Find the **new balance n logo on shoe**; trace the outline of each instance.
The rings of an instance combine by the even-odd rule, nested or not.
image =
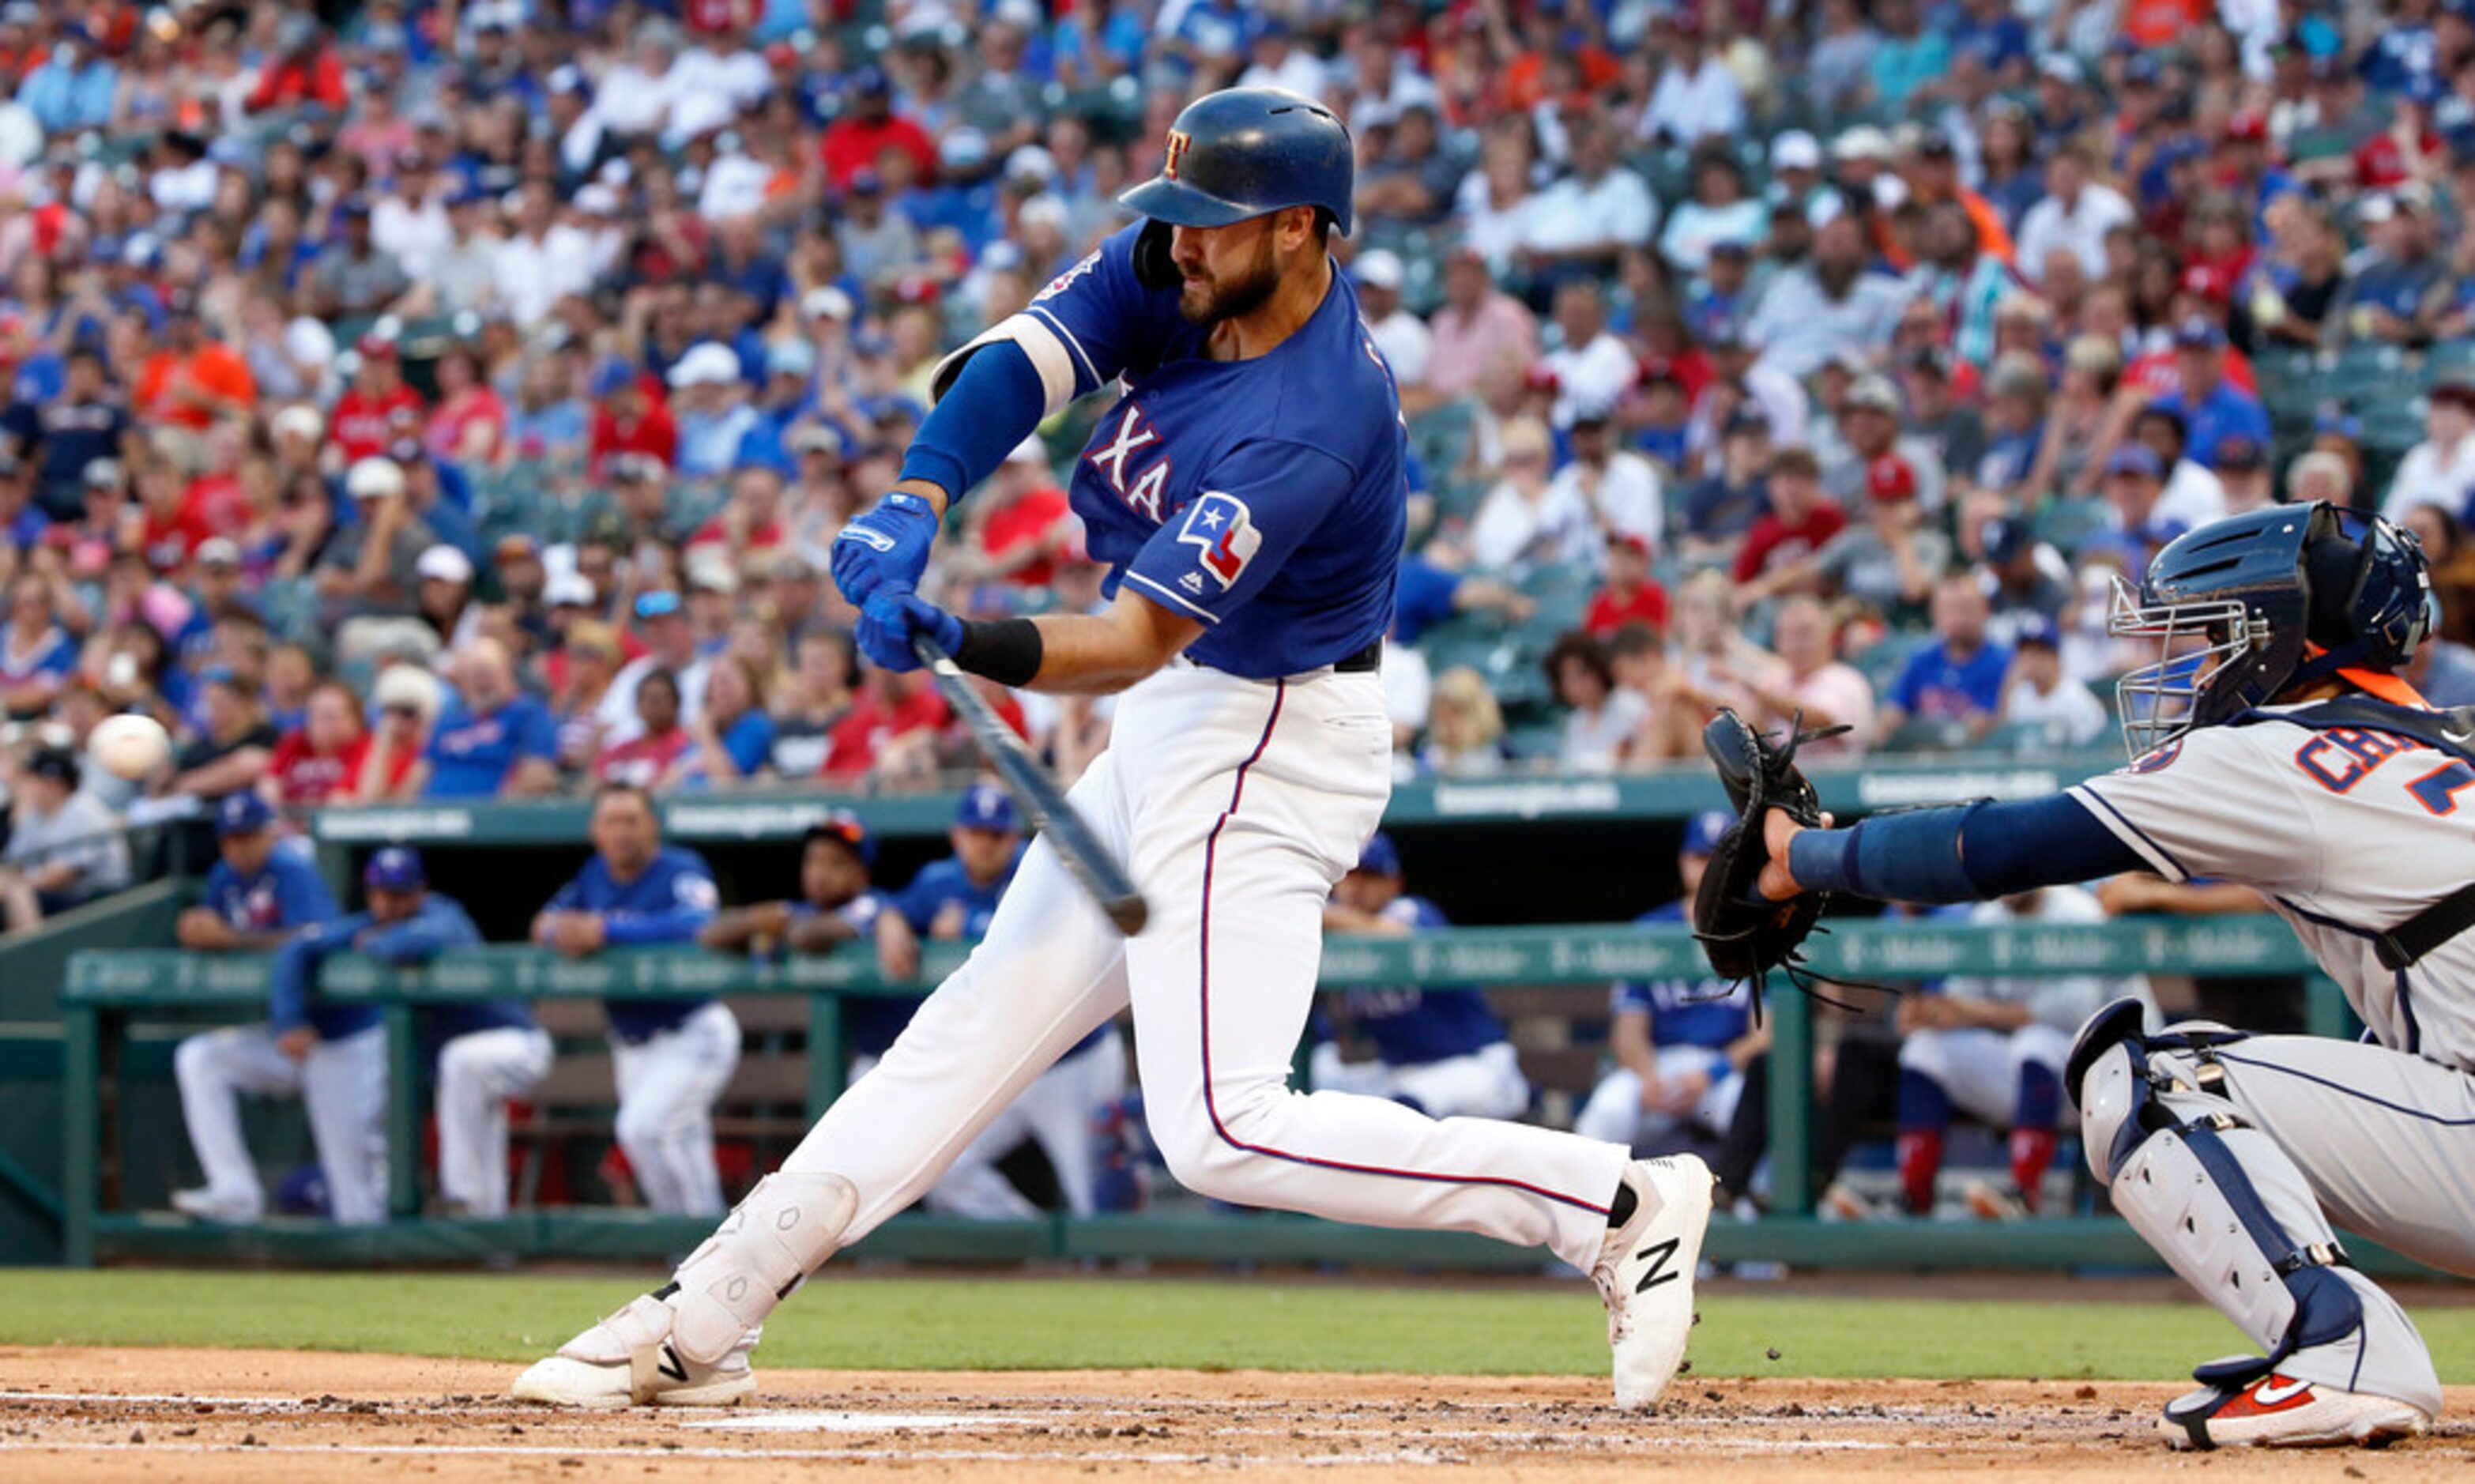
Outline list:
[[[687,1382],[688,1376],[683,1364],[673,1346],[666,1341],[662,1348],[656,1370],[663,1375],[682,1384]]]
[[[1636,1254],[1635,1261],[1648,1261],[1651,1265],[1633,1291],[1638,1294],[1678,1278],[1679,1273],[1670,1270],[1668,1266],[1678,1246],[1678,1238],[1670,1238],[1644,1250]]]

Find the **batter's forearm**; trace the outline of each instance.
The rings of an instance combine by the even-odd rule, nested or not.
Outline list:
[[[1049,693],[1109,694],[1122,692],[1164,667],[1203,633],[1201,624],[1131,593],[1121,592],[1109,610],[1099,615],[1053,614],[1030,620],[1036,627],[1041,650],[1039,666],[1027,688]]]

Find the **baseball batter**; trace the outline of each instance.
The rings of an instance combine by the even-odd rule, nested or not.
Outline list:
[[[898,488],[845,528],[833,549],[836,582],[862,610],[859,642],[879,666],[912,669],[911,633],[932,633],[964,669],[1004,684],[1061,693],[1121,693],[1110,744],[1074,788],[1072,800],[1149,898],[1149,927],[1124,939],[1072,882],[1045,838],[1033,843],[974,954],[925,1003],[888,1053],[663,1286],[589,1329],[516,1380],[518,1398],[578,1405],[730,1402],[754,1389],[742,1342],[811,1271],[914,1201],[1025,1085],[1101,1023],[1131,1004],[1149,1130],[1174,1176],[1206,1197],[1374,1225],[1473,1231],[1552,1252],[1593,1276],[1608,1306],[1618,1404],[1649,1405],[1671,1381],[1691,1324],[1692,1278],[1710,1205],[1709,1173],[1697,1159],[1633,1163],[1626,1149],[1551,1130],[1476,1119],[1434,1120],[1390,1100],[1288,1088],[1289,1059],[1314,997],[1323,901],[1373,832],[1390,791],[1390,737],[1377,668],[1405,523],[1404,437],[1395,387],[1326,244],[1351,225],[1352,141],[1329,109],[1278,88],[1234,88],[1190,104],[1167,134],[1162,173],[1124,198],[1149,221],[1120,232],[938,368],[939,403],[910,449]],[[943,513],[1047,414],[1120,379],[1124,387],[1077,463],[1070,493],[1094,558],[1112,569],[1106,611],[964,623],[916,594]]]
[[[2200,1366],[2197,1389],[2167,1406],[2162,1428],[2175,1447],[2381,1442],[2426,1432],[2442,1400],[2430,1354],[2399,1304],[2351,1266],[2332,1221],[2443,1271],[2475,1273],[2475,840],[2461,804],[2475,802],[2475,715],[2434,712],[2396,675],[2430,631],[2435,611],[2424,558],[2413,536],[2385,522],[2319,503],[2267,508],[2200,527],[2159,552],[2139,594],[2119,589],[2113,632],[2159,644],[2160,660],[2122,678],[2119,699],[2134,763],[2044,800],[1885,815],[1849,829],[1799,829],[1783,811],[1767,814],[1760,893],[1776,901],[1819,888],[1930,902],[1988,898],[2136,868],[2252,885],[2291,926],[2372,1032],[2370,1043],[2246,1034],[2200,1022],[2145,1033],[2137,999],[2116,1000],[2084,1024],[2063,1065],[2092,1169],[2128,1223],[2264,1352]]]

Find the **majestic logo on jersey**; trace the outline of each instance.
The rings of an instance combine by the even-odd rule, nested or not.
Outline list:
[[[1164,180],[1176,181],[1179,177],[1179,168],[1182,158],[1191,146],[1191,138],[1188,133],[1173,129],[1167,131],[1163,170]]]
[[[2128,766],[2127,772],[2145,775],[2161,771],[2171,765],[2178,758],[2183,746],[2183,740],[2177,739],[2162,744],[2143,754]]]
[[[1064,292],[1079,279],[1097,268],[1100,255],[1096,251],[1088,255],[1055,278],[1034,297],[1034,303],[1047,300]]]
[[[1235,497],[1219,492],[1205,492],[1188,506],[1177,541],[1201,547],[1200,566],[1226,590],[1234,586],[1261,546],[1262,533],[1252,525],[1247,506]]]
[[[1157,523],[1164,519],[1163,495],[1173,461],[1164,456],[1128,479],[1127,465],[1133,453],[1162,441],[1158,430],[1144,422],[1139,407],[1129,400],[1125,414],[1104,446],[1095,447],[1086,457],[1100,473],[1115,493],[1138,513]]]

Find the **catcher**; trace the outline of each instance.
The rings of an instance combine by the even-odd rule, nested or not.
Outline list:
[[[2427,1349],[2400,1305],[2351,1265],[2332,1221],[2439,1270],[2475,1277],[2475,834],[2456,813],[2475,800],[2475,712],[2435,712],[2398,675],[2436,619],[2425,560],[2414,537],[2387,522],[2322,503],[2254,511],[2192,531],[2159,552],[2139,594],[2118,586],[2112,632],[2159,644],[2158,661],[2123,676],[2118,697],[2131,766],[2046,798],[1898,813],[1838,830],[1819,812],[1788,746],[1773,750],[1731,716],[1715,719],[1705,742],[1748,821],[1720,843],[1697,904],[1697,924],[1721,973],[1755,975],[1787,962],[1830,891],[1933,903],[1986,898],[2134,869],[2247,883],[2272,902],[2371,1030],[2371,1043],[2250,1034],[2201,1022],[2144,1035],[2136,1001],[2116,1001],[2082,1026],[2065,1066],[2092,1169],[2132,1228],[2262,1350],[2198,1367],[2198,1388],[2166,1406],[2161,1429],[2175,1448],[2376,1444],[2425,1433],[2443,1399]]]

